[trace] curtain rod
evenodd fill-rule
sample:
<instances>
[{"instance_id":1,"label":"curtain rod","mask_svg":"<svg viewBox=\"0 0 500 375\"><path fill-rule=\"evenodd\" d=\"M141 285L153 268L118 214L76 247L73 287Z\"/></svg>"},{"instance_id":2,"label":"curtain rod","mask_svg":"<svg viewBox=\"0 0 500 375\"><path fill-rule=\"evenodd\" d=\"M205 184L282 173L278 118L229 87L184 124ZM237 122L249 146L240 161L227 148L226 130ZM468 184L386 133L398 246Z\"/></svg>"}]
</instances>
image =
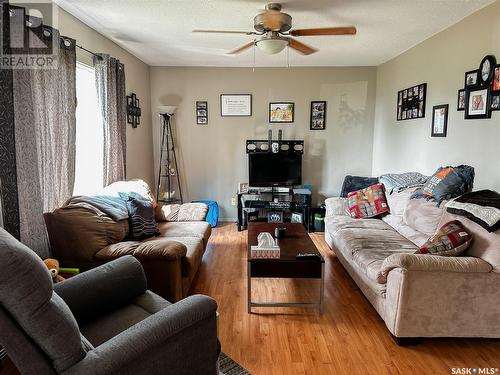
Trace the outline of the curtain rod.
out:
<instances>
[{"instance_id":1,"label":"curtain rod","mask_svg":"<svg viewBox=\"0 0 500 375\"><path fill-rule=\"evenodd\" d=\"M76 47L77 47L91 54L99 59L103 59L101 58L103 57L85 48L84 47L77 44L76 43Z\"/></svg>"}]
</instances>

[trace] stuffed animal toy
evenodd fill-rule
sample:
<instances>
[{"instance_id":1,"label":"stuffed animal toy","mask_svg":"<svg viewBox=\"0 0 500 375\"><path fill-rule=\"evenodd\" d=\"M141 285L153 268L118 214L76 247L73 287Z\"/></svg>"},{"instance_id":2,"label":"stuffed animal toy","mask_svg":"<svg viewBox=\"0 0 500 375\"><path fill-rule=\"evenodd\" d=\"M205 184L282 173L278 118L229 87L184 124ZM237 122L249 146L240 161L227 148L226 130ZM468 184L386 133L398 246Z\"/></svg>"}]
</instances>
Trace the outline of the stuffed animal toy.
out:
<instances>
[{"instance_id":1,"label":"stuffed animal toy","mask_svg":"<svg viewBox=\"0 0 500 375\"><path fill-rule=\"evenodd\" d=\"M59 282L64 280L64 279L60 274L59 276L59 271L60 267L59 266L59 262L55 259L49 258L44 260L44 262L48 269L54 282Z\"/></svg>"}]
</instances>

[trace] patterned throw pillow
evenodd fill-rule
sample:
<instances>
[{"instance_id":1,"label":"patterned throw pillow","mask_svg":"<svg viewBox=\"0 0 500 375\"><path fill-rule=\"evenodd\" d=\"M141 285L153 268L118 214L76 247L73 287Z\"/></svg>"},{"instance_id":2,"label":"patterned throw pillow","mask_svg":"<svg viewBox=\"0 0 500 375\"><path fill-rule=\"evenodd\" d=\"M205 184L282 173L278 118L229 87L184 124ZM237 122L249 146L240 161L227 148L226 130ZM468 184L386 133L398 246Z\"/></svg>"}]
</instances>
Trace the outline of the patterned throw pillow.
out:
<instances>
[{"instance_id":1,"label":"patterned throw pillow","mask_svg":"<svg viewBox=\"0 0 500 375\"><path fill-rule=\"evenodd\" d=\"M472 240L472 236L457 219L444 224L422 247L420 247L416 252L416 254L427 254L445 256L458 256L468 248Z\"/></svg>"},{"instance_id":2,"label":"patterned throw pillow","mask_svg":"<svg viewBox=\"0 0 500 375\"><path fill-rule=\"evenodd\" d=\"M383 184L376 184L367 188L349 193L347 198L348 198L349 209L351 217L356 218L370 218L389 212L389 208L386 199Z\"/></svg>"},{"instance_id":3,"label":"patterned throw pillow","mask_svg":"<svg viewBox=\"0 0 500 375\"><path fill-rule=\"evenodd\" d=\"M125 200L129 214L129 223L130 231L129 235L131 239L142 239L154 236L158 236L160 233L155 220L155 215L152 202L149 199L145 198L138 194L134 193L120 193L120 197Z\"/></svg>"}]
</instances>

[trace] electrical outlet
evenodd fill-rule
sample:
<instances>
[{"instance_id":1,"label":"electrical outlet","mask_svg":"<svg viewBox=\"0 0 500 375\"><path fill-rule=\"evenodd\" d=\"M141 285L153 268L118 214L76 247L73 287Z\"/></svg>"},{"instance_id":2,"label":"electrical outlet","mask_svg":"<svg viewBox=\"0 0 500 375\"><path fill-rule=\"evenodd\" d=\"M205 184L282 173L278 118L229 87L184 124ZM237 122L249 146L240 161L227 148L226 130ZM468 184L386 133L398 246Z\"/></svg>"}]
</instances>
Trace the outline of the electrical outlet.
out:
<instances>
[{"instance_id":1,"label":"electrical outlet","mask_svg":"<svg viewBox=\"0 0 500 375\"><path fill-rule=\"evenodd\" d=\"M231 205L234 206L238 205L237 204L236 198L234 197L232 197L231 201Z\"/></svg>"}]
</instances>

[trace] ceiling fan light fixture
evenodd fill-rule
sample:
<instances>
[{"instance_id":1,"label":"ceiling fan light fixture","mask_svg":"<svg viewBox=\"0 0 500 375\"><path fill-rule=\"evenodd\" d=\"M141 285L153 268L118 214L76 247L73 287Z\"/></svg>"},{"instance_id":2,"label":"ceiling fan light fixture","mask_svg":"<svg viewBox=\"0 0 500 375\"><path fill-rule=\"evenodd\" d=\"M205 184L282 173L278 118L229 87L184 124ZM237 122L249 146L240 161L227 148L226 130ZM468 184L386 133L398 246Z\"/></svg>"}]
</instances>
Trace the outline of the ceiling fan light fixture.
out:
<instances>
[{"instance_id":1,"label":"ceiling fan light fixture","mask_svg":"<svg viewBox=\"0 0 500 375\"><path fill-rule=\"evenodd\" d=\"M272 38L265 38L259 39L255 42L257 46L262 51L267 54L271 55L276 54L282 51L289 43L288 38L274 37Z\"/></svg>"}]
</instances>

